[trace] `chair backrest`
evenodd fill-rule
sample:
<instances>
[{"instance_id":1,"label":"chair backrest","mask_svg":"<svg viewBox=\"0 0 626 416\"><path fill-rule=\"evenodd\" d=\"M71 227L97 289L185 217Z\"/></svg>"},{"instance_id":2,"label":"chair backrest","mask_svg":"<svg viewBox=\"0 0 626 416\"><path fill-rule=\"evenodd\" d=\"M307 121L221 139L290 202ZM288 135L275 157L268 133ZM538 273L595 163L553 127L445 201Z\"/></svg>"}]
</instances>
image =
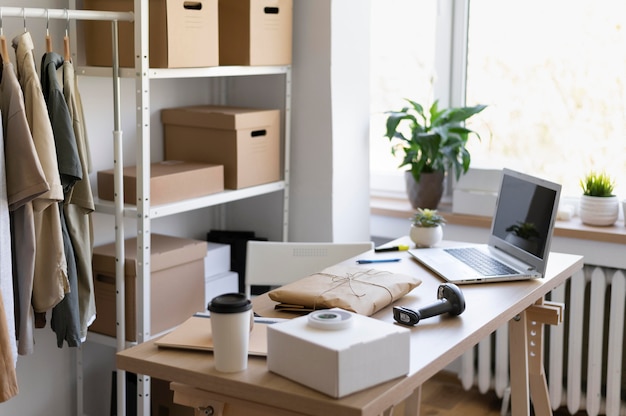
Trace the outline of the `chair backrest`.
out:
<instances>
[{"instance_id":1,"label":"chair backrest","mask_svg":"<svg viewBox=\"0 0 626 416\"><path fill-rule=\"evenodd\" d=\"M273 286L280 286L304 277L370 250L374 247L373 242L338 243L278 242L259 241L249 240L247 244L245 280L245 293L250 298L252 285Z\"/></svg>"}]
</instances>

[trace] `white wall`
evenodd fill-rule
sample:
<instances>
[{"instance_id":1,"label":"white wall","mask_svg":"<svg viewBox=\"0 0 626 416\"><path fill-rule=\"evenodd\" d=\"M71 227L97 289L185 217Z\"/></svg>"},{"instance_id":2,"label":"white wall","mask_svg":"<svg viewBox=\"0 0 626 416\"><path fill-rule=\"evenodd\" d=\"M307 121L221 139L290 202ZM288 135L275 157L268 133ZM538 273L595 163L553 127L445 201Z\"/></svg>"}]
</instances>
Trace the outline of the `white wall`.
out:
<instances>
[{"instance_id":1,"label":"white wall","mask_svg":"<svg viewBox=\"0 0 626 416\"><path fill-rule=\"evenodd\" d=\"M369 72L369 1L357 0L332 1L331 22L332 43L331 52L331 97L330 101L332 108L332 161L333 165L332 180L333 192L332 209L332 233L334 241L344 241L360 237L361 241L369 239L369 196Z\"/></svg>"},{"instance_id":2,"label":"white wall","mask_svg":"<svg viewBox=\"0 0 626 416\"><path fill-rule=\"evenodd\" d=\"M369 170L368 131L369 121L368 66L367 45L369 22L369 2L356 0L295 0L293 87L292 103L293 115L291 165L290 239L297 241L332 241L369 240Z\"/></svg>"},{"instance_id":3,"label":"white wall","mask_svg":"<svg viewBox=\"0 0 626 416\"><path fill-rule=\"evenodd\" d=\"M346 241L369 240L369 91L369 1L357 0L294 0L294 44L293 48L291 156L289 212L289 241ZM254 201L229 204L228 211L237 215L229 216L228 224L231 228L242 229L254 227L272 239L280 239L271 230L276 230L274 216L262 207L270 207L274 213L280 208L280 195L260 197L262 204ZM237 90L249 93L255 87L243 81ZM273 221L271 229L264 227L268 220ZM258 97L267 98L267 93L259 92ZM242 98L235 90L236 100Z\"/></svg>"},{"instance_id":4,"label":"white wall","mask_svg":"<svg viewBox=\"0 0 626 416\"><path fill-rule=\"evenodd\" d=\"M293 67L291 180L289 240L298 241L334 241L369 240L368 142L368 58L362 54L367 50L368 2L356 0L294 0L294 58ZM36 353L18 360L19 395L0 406L0 416L53 414L58 415L75 415L76 362L74 349L56 347L55 336L48 327L36 331ZM85 106L94 167L91 179L95 185L95 171L112 167L112 106L111 79L80 78L79 83ZM278 239L274 207L280 207L280 196L264 196L245 203L230 204L227 208L227 226L258 229L271 239ZM183 80L174 82L158 81L152 83L152 108L203 103L212 98L210 81ZM105 348L89 344L84 348L88 380L100 379L86 397L94 401L94 392L100 393L102 403L86 406L91 416L108 415L109 373L112 357ZM205 209L180 217L154 221L152 231L202 239L215 219L214 209ZM124 133L125 164L134 164L134 83L130 80L122 80L122 129ZM0 6L65 8L69 2L62 0L0 0ZM31 19L26 22L36 46L35 57L43 54L46 23L44 19ZM96 223L96 245L113 240L112 217L98 214L94 216ZM151 156L154 161L162 158L158 110L154 110L151 117L153 138ZM24 30L22 19L4 17L2 24L5 36L9 39ZM60 50L66 22L51 20L49 27L55 50ZM128 220L127 229L133 233L134 223ZM248 96L260 93L247 89ZM233 86L235 98L239 86Z\"/></svg>"}]
</instances>

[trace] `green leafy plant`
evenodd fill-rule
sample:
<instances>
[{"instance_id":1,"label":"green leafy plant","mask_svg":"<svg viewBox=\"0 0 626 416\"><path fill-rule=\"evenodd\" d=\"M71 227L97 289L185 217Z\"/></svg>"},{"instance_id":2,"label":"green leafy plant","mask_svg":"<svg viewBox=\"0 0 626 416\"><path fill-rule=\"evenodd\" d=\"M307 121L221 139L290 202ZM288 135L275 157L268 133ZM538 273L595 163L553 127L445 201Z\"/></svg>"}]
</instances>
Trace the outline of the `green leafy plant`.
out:
<instances>
[{"instance_id":1,"label":"green leafy plant","mask_svg":"<svg viewBox=\"0 0 626 416\"><path fill-rule=\"evenodd\" d=\"M386 123L386 136L392 144L391 154L395 155L399 152L403 152L403 158L399 167L409 166L414 178L418 183L422 173L445 172L452 168L457 180L469 169L471 157L466 145L470 134L474 134L480 141L480 134L463 126L463 122L485 109L487 105L479 105L471 107L455 107L439 110L438 101L434 102L426 113L421 104L409 99L404 99L410 104L398 111L389 111Z\"/></svg>"},{"instance_id":2,"label":"green leafy plant","mask_svg":"<svg viewBox=\"0 0 626 416\"><path fill-rule=\"evenodd\" d=\"M511 232L515 235L523 239L528 240L532 238L536 238L539 237L539 232L538 232L534 223L517 221L517 224L512 225L505 229L507 232Z\"/></svg>"},{"instance_id":3,"label":"green leafy plant","mask_svg":"<svg viewBox=\"0 0 626 416\"><path fill-rule=\"evenodd\" d=\"M614 196L613 192L615 184L613 178L609 175L603 172L599 173L591 171L579 182L583 191L583 195L601 197L609 197Z\"/></svg>"},{"instance_id":4,"label":"green leafy plant","mask_svg":"<svg viewBox=\"0 0 626 416\"><path fill-rule=\"evenodd\" d=\"M444 225L446 221L444 217L439 214L437 210L426 209L418 208L416 214L412 218L412 224L421 227L435 227L439 225Z\"/></svg>"}]
</instances>

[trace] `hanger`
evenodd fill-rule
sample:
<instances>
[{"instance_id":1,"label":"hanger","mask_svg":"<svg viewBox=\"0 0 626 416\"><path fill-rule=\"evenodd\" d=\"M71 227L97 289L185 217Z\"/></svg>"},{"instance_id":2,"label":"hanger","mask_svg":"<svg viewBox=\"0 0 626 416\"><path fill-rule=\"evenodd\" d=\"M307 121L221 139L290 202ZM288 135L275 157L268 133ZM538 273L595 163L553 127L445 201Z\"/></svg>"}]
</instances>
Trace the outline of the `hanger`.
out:
<instances>
[{"instance_id":1,"label":"hanger","mask_svg":"<svg viewBox=\"0 0 626 416\"><path fill-rule=\"evenodd\" d=\"M49 11L50 10L46 9L46 39L46 52L49 53L53 51L52 46L52 42L49 30Z\"/></svg>"},{"instance_id":2,"label":"hanger","mask_svg":"<svg viewBox=\"0 0 626 416\"><path fill-rule=\"evenodd\" d=\"M71 60L71 55L69 37L68 32L69 34L69 13L67 9L65 9L66 19L66 23L64 41L63 39L64 47L64 60L68 62L72 61Z\"/></svg>"},{"instance_id":3,"label":"hanger","mask_svg":"<svg viewBox=\"0 0 626 416\"><path fill-rule=\"evenodd\" d=\"M8 51L7 42L5 37L3 33L2 9L0 6L0 52L2 55L2 61L6 64L10 62Z\"/></svg>"}]
</instances>

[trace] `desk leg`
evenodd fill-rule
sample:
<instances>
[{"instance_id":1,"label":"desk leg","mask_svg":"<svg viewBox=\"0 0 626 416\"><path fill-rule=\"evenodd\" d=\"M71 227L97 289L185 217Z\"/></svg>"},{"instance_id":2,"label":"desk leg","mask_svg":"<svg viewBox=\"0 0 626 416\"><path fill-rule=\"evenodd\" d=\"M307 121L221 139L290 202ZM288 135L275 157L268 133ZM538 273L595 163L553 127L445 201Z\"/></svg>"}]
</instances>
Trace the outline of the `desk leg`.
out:
<instances>
[{"instance_id":1,"label":"desk leg","mask_svg":"<svg viewBox=\"0 0 626 416\"><path fill-rule=\"evenodd\" d=\"M544 371L543 346L544 324L559 325L562 321L564 305L553 302L545 302L541 299L518 316L509 323L510 356L511 376L511 400L512 416L530 415L530 399L532 399L534 413L539 416L552 415L547 384Z\"/></svg>"},{"instance_id":2,"label":"desk leg","mask_svg":"<svg viewBox=\"0 0 626 416\"><path fill-rule=\"evenodd\" d=\"M529 386L529 382L527 346L527 320L526 313L522 312L520 315L509 322L509 342L511 398L511 416L530 416L530 403L529 399L530 395Z\"/></svg>"},{"instance_id":3,"label":"desk leg","mask_svg":"<svg viewBox=\"0 0 626 416\"><path fill-rule=\"evenodd\" d=\"M404 416L420 416L420 407L421 401L422 387L421 385L415 389L411 395L405 400L405 405Z\"/></svg>"}]
</instances>

